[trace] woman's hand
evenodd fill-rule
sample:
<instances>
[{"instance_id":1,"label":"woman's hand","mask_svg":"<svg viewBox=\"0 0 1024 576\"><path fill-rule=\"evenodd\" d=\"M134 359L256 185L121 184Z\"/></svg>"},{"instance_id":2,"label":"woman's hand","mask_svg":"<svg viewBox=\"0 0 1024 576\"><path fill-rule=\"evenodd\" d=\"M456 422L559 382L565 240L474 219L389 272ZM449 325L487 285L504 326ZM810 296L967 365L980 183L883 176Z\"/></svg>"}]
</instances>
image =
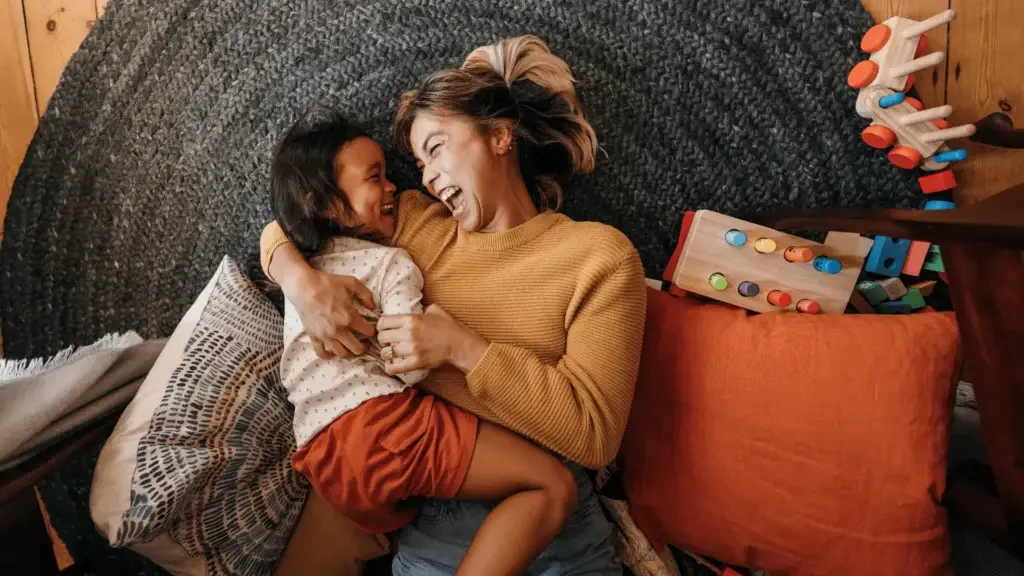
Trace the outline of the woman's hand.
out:
<instances>
[{"instance_id":1,"label":"woman's hand","mask_svg":"<svg viewBox=\"0 0 1024 576\"><path fill-rule=\"evenodd\" d=\"M281 282L282 291L295 307L302 323L313 344L317 356L323 359L329 359L333 357L346 358L363 354L366 348L357 335L361 334L368 337L374 334L374 326L355 309L356 299L368 310L375 309L372 293L355 277L330 274L310 267L300 273L294 273Z\"/></svg>"},{"instance_id":2,"label":"woman's hand","mask_svg":"<svg viewBox=\"0 0 1024 576\"><path fill-rule=\"evenodd\" d=\"M479 362L490 344L472 330L464 326L437 305L430 305L423 314L382 316L378 322L378 340L382 347L392 346L393 359L385 365L387 372L392 375L405 373L421 369L433 369L448 363L468 374Z\"/></svg>"}]
</instances>

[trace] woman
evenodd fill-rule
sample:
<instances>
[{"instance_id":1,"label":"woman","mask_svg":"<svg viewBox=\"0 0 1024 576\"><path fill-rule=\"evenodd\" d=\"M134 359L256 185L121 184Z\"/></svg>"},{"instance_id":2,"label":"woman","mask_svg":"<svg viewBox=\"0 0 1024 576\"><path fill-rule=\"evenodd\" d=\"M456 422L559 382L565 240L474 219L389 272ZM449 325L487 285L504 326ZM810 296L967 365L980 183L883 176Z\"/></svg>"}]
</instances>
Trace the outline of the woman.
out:
<instances>
[{"instance_id":1,"label":"woman","mask_svg":"<svg viewBox=\"0 0 1024 576\"><path fill-rule=\"evenodd\" d=\"M424 300L437 307L432 314L383 317L376 326L378 339L395 358L391 368L395 374L428 367L432 372L420 385L452 403L513 430L568 460L577 478L581 502L568 526L530 568L530 573L548 575L621 574L612 558L611 527L603 516L586 469L604 466L616 456L629 412L641 348L646 299L642 265L633 245L619 232L602 224L577 222L554 212L560 204L562 187L572 174L593 170L597 145L593 130L580 111L568 66L535 37L518 37L473 51L461 68L438 71L402 98L395 122L395 140L415 155L423 167L423 184L440 203L415 190L400 194L394 244L407 250L425 275ZM364 348L355 333L371 336L374 328L355 312L354 299L373 304L365 288L352 278L327 275L312 269L272 223L261 241L264 267L297 309L321 356L361 354ZM395 575L452 574L490 508L490 504L428 499L414 523L400 532Z\"/></svg>"}]
</instances>

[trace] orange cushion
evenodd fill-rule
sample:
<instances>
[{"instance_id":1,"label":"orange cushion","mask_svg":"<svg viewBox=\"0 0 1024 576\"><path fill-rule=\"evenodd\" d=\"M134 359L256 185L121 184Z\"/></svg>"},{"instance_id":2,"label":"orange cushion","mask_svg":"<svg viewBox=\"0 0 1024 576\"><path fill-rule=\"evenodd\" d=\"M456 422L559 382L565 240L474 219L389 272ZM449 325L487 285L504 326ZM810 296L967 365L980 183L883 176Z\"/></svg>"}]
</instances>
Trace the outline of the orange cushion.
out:
<instances>
[{"instance_id":1,"label":"orange cushion","mask_svg":"<svg viewBox=\"0 0 1024 576\"><path fill-rule=\"evenodd\" d=\"M633 406L622 449L623 477L631 510L639 527L657 544L670 544L742 566L788 575L951 574L946 512L939 503L944 490L953 383L958 371L958 333L951 314L813 316L785 314L748 315L745 311L716 303L701 303L650 289L643 357Z\"/></svg>"}]
</instances>

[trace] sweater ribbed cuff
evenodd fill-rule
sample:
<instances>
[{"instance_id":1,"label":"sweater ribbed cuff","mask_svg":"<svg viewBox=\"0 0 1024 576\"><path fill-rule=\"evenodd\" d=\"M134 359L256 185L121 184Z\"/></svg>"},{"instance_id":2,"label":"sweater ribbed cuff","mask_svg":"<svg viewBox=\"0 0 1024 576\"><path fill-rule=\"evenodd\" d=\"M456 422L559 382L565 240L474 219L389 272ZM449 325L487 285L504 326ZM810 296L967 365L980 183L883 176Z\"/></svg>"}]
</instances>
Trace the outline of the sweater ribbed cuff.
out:
<instances>
[{"instance_id":1,"label":"sweater ribbed cuff","mask_svg":"<svg viewBox=\"0 0 1024 576\"><path fill-rule=\"evenodd\" d=\"M466 376L467 387L472 395L484 403L488 397L494 398L492 387L497 383L508 382L511 375L508 366L509 353L514 353L514 348L506 345L491 343L478 363Z\"/></svg>"},{"instance_id":2,"label":"sweater ribbed cuff","mask_svg":"<svg viewBox=\"0 0 1024 576\"><path fill-rule=\"evenodd\" d=\"M280 246L289 242L287 237L279 225L275 221L266 225L263 230L261 236L260 246L261 266L265 275L272 281L277 282L272 277L269 270L274 252Z\"/></svg>"}]
</instances>

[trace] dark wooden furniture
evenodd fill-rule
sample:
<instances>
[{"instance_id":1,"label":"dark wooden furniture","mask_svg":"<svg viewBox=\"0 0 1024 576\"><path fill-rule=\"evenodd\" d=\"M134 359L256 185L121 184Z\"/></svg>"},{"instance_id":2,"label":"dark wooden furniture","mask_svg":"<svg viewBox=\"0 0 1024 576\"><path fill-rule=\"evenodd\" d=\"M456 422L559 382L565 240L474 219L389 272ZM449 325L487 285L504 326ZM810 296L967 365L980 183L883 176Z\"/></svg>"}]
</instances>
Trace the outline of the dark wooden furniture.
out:
<instances>
[{"instance_id":1,"label":"dark wooden furniture","mask_svg":"<svg viewBox=\"0 0 1024 576\"><path fill-rule=\"evenodd\" d=\"M73 457L85 450L105 440L113 430L120 413L107 417L13 468L0 472L0 574L45 576L58 574L67 575L79 571L73 568L62 573L58 568L52 546L36 496L34 488L43 478L57 470Z\"/></svg>"}]
</instances>

